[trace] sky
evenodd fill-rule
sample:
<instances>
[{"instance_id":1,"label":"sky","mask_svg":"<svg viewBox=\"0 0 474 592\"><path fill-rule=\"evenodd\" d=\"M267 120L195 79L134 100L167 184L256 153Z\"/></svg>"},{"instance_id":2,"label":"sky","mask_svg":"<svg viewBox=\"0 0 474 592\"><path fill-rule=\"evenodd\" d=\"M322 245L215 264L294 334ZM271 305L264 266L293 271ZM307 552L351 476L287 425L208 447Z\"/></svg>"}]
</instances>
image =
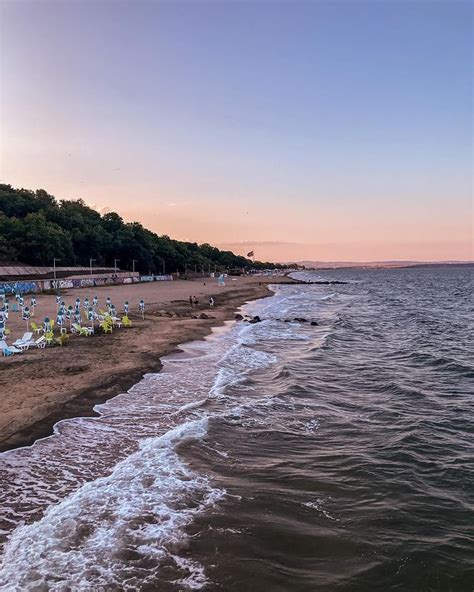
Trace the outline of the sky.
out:
<instances>
[{"instance_id":1,"label":"sky","mask_svg":"<svg viewBox=\"0 0 474 592\"><path fill-rule=\"evenodd\" d=\"M472 260L472 3L452 0L213 1L58 1L0 0L0 182L30 189L43 188L60 199L81 199L101 211L116 210L126 221L138 221L155 231L178 239L207 242L242 253L252 250L261 260Z\"/></svg>"}]
</instances>

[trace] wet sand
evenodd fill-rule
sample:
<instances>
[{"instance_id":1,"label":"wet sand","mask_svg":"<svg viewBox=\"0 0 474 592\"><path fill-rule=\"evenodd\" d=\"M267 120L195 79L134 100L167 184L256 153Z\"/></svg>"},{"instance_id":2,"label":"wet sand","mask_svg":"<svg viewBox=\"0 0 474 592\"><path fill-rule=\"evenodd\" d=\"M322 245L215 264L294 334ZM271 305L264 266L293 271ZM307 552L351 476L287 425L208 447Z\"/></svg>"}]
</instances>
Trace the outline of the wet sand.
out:
<instances>
[{"instance_id":1,"label":"wet sand","mask_svg":"<svg viewBox=\"0 0 474 592\"><path fill-rule=\"evenodd\" d=\"M173 281L63 291L65 305L73 304L76 298L99 296L99 309L103 306L108 295L121 313L125 299L130 302L130 315L133 325L130 329L115 329L111 335L105 335L96 327L96 334L89 337L72 336L64 347L35 348L0 361L0 451L33 443L36 439L50 435L56 422L66 418L94 415L93 406L125 391L140 380L145 373L158 371L161 367L160 357L174 351L179 344L202 338L209 334L212 328L234 318L236 310L246 301L270 295L268 284L289 280L285 278L255 277L228 278L226 287L218 287L213 279ZM39 295L34 319L39 323L46 316L55 318L56 305L54 295ZM8 326L12 330L9 343L22 336L27 324L21 320L19 313L11 313ZM138 302L142 297L146 303L145 320L138 314ZM199 307L190 308L189 295L195 295L199 300ZM215 317L207 319L191 318L202 313ZM211 295L216 299L214 309L209 307L208 300Z\"/></svg>"}]
</instances>

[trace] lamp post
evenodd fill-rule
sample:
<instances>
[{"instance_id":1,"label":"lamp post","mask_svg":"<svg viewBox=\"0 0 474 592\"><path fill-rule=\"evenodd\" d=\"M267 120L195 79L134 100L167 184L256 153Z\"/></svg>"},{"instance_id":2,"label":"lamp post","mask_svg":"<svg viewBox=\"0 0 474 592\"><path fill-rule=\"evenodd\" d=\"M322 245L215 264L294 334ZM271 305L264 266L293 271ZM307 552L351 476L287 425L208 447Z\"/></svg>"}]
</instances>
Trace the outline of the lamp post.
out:
<instances>
[{"instance_id":1,"label":"lamp post","mask_svg":"<svg viewBox=\"0 0 474 592\"><path fill-rule=\"evenodd\" d=\"M95 260L97 259L90 258L90 275L92 275L92 266L93 262L97 261Z\"/></svg>"},{"instance_id":2,"label":"lamp post","mask_svg":"<svg viewBox=\"0 0 474 592\"><path fill-rule=\"evenodd\" d=\"M139 261L134 259L132 261L132 273L135 273L135 263Z\"/></svg>"},{"instance_id":3,"label":"lamp post","mask_svg":"<svg viewBox=\"0 0 474 592\"><path fill-rule=\"evenodd\" d=\"M61 260L58 258L53 258L53 276L55 282L56 280L56 262Z\"/></svg>"},{"instance_id":4,"label":"lamp post","mask_svg":"<svg viewBox=\"0 0 474 592\"><path fill-rule=\"evenodd\" d=\"M114 259L114 274L118 273L117 272L117 262L121 260L119 259Z\"/></svg>"}]
</instances>

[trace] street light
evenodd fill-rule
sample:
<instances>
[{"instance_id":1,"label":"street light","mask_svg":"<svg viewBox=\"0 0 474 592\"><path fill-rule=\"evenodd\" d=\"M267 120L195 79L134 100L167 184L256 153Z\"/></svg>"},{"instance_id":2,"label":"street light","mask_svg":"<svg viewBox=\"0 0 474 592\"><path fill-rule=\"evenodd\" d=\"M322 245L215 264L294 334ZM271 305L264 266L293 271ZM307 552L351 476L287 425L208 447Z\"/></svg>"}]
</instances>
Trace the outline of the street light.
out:
<instances>
[{"instance_id":1,"label":"street light","mask_svg":"<svg viewBox=\"0 0 474 592\"><path fill-rule=\"evenodd\" d=\"M117 262L121 260L119 259L114 259L114 272L116 275L117 271Z\"/></svg>"},{"instance_id":2,"label":"street light","mask_svg":"<svg viewBox=\"0 0 474 592\"><path fill-rule=\"evenodd\" d=\"M134 259L132 261L132 273L136 272L135 271L135 263L139 261Z\"/></svg>"},{"instance_id":3,"label":"street light","mask_svg":"<svg viewBox=\"0 0 474 592\"><path fill-rule=\"evenodd\" d=\"M56 280L56 262L61 260L58 258L53 258L53 276L55 282Z\"/></svg>"},{"instance_id":4,"label":"street light","mask_svg":"<svg viewBox=\"0 0 474 592\"><path fill-rule=\"evenodd\" d=\"M90 258L90 262L89 260L90 266L90 275L92 275L92 263L96 261L96 259Z\"/></svg>"}]
</instances>

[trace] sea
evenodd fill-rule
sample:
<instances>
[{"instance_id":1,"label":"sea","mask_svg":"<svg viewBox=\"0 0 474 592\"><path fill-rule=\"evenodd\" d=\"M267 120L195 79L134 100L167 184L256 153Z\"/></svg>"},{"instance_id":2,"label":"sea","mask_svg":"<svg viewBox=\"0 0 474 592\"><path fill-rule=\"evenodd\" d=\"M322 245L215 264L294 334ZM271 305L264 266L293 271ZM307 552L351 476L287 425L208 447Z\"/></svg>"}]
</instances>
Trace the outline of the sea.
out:
<instances>
[{"instance_id":1,"label":"sea","mask_svg":"<svg viewBox=\"0 0 474 592\"><path fill-rule=\"evenodd\" d=\"M54 435L0 455L0 591L24 592L127 591L291 592L362 591L466 592L474 590L473 339L468 327L472 316L472 266L441 266L428 268L307 271L295 273L298 279L345 283L274 285L272 296L242 306L242 314L261 317L261 323L229 322L203 341L183 344L180 351L165 358L163 371L147 375L128 391L96 407L99 416L61 421L55 427Z\"/></svg>"}]
</instances>

